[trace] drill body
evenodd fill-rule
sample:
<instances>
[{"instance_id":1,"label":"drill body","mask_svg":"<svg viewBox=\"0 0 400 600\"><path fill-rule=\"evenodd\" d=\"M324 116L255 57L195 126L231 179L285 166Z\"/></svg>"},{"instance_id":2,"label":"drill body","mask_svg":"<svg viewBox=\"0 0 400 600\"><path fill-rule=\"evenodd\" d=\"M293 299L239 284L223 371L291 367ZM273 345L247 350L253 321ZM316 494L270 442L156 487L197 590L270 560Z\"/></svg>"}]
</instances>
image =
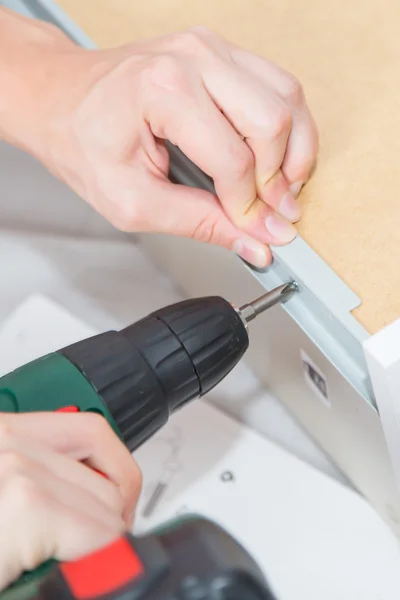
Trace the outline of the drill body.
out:
<instances>
[{"instance_id":1,"label":"drill body","mask_svg":"<svg viewBox=\"0 0 400 600\"><path fill-rule=\"evenodd\" d=\"M138 537L128 534L86 557L69 563L49 563L46 567L27 575L0 595L0 600L276 600L257 564L243 547L217 524L192 514L183 519L171 521L143 536Z\"/></svg>"},{"instance_id":2,"label":"drill body","mask_svg":"<svg viewBox=\"0 0 400 600\"><path fill-rule=\"evenodd\" d=\"M186 301L161 309L121 331L110 331L78 342L27 364L0 379L0 412L76 411L90 411L102 414L132 453L167 422L170 414L191 400L205 394L227 375L242 357L248 346L248 337L245 324L236 310L222 298L212 297Z\"/></svg>"}]
</instances>

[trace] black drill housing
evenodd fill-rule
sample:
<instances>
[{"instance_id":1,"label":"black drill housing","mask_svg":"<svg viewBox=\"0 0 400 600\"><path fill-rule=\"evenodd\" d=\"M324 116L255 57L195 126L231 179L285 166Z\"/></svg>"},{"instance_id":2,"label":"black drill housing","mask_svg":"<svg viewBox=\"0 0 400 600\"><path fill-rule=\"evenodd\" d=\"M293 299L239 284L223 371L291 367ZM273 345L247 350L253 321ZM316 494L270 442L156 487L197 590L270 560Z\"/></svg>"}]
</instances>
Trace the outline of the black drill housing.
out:
<instances>
[{"instance_id":1,"label":"black drill housing","mask_svg":"<svg viewBox=\"0 0 400 600\"><path fill-rule=\"evenodd\" d=\"M207 393L216 385L234 368L248 348L249 341L245 325L237 311L225 299L218 297L207 297L184 301L158 310L143 319L119 332L111 331L78 342L59 351L76 366L93 386L109 409L129 450L133 452L167 422L170 414L192 400Z\"/></svg>"}]
</instances>

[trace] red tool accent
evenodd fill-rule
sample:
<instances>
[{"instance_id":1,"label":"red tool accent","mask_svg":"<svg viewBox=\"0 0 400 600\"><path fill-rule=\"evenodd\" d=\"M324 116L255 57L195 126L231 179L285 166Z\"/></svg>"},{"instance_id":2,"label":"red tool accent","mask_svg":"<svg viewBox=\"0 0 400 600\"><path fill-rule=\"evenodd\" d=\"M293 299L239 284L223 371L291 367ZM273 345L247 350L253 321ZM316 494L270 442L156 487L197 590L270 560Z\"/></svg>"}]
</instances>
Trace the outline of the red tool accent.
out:
<instances>
[{"instance_id":1,"label":"red tool accent","mask_svg":"<svg viewBox=\"0 0 400 600\"><path fill-rule=\"evenodd\" d=\"M96 469L92 469L93 471L103 477L108 479L107 476L108 475L106 475L102 472Z\"/></svg>"},{"instance_id":2,"label":"red tool accent","mask_svg":"<svg viewBox=\"0 0 400 600\"><path fill-rule=\"evenodd\" d=\"M91 600L118 590L141 576L144 572L144 568L140 559L131 546L126 538L120 538L108 546L82 559L72 562L60 564L60 569L63 577L69 587L71 592L76 600Z\"/></svg>"}]
</instances>

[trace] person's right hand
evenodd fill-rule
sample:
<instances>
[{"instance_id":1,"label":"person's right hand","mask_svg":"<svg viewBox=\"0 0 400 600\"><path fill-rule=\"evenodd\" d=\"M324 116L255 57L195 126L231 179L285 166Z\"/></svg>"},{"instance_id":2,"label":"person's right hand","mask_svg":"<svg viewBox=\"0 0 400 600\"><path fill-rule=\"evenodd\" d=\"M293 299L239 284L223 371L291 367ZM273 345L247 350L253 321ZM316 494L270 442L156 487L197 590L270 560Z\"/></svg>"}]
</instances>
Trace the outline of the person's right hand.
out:
<instances>
[{"instance_id":1,"label":"person's right hand","mask_svg":"<svg viewBox=\"0 0 400 600\"><path fill-rule=\"evenodd\" d=\"M125 446L120 442L103 417L93 414L34 413L17 415L0 414L0 590L5 588L27 570L33 570L48 559L69 560L76 559L106 545L131 526L141 486L141 473ZM93 469L105 473L107 479L96 473Z\"/></svg>"}]
</instances>

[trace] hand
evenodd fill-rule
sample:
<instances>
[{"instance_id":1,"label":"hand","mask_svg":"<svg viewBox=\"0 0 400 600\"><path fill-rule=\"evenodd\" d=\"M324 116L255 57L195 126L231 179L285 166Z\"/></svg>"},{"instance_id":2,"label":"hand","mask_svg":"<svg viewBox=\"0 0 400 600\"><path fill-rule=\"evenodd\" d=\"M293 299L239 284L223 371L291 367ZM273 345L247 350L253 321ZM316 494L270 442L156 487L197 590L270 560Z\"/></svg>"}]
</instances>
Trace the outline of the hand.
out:
<instances>
[{"instance_id":1,"label":"hand","mask_svg":"<svg viewBox=\"0 0 400 600\"><path fill-rule=\"evenodd\" d=\"M50 558L73 560L108 544L131 525L141 486L140 472L128 451L117 438L103 417L93 414L66 414L37 413L17 415L4 414L0 416L0 590L7 586L26 570L32 570ZM107 479L96 473L89 466L107 474Z\"/></svg>"},{"instance_id":2,"label":"hand","mask_svg":"<svg viewBox=\"0 0 400 600\"><path fill-rule=\"evenodd\" d=\"M233 45L208 30L197 28L186 32L110 50L89 52L75 47L48 56L41 68L47 72L43 118L42 152L40 157L47 166L119 229L126 231L155 231L187 236L231 249L256 266L265 267L270 260L269 246L289 243L297 235L292 223L300 218L300 210L295 198L308 179L315 163L318 143L317 132L300 84L294 77L268 61ZM163 142L168 139L214 180L217 195L170 183L168 179L168 155Z\"/></svg>"}]
</instances>

